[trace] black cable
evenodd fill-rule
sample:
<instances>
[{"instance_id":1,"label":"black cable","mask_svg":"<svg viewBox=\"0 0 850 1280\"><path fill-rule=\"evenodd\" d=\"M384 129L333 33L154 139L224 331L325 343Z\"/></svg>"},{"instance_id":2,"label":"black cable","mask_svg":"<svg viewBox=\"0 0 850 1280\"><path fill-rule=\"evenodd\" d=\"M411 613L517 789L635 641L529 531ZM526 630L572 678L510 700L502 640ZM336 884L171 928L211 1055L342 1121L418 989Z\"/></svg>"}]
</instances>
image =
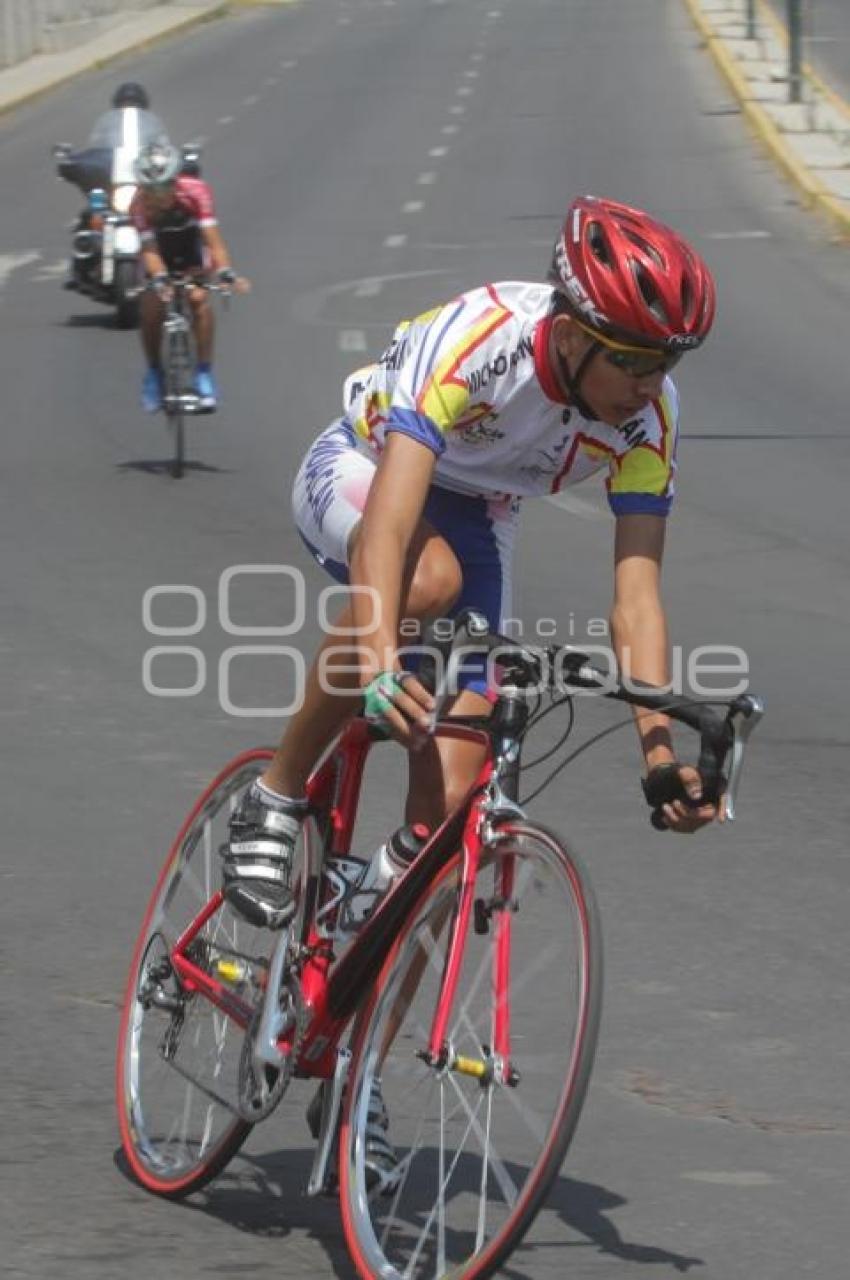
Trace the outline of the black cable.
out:
<instances>
[{"instance_id":1,"label":"black cable","mask_svg":"<svg viewBox=\"0 0 850 1280\"><path fill-rule=\"evenodd\" d=\"M529 803L539 795L567 766L573 762L585 751L606 737L645 716L664 713L664 707L644 710L639 717L632 715L625 719L605 728L593 736L564 758L546 779L529 795L523 798L518 802L523 806ZM695 706L702 705L722 707L727 707L728 703L718 699L706 701L691 698L690 704Z\"/></svg>"}]
</instances>

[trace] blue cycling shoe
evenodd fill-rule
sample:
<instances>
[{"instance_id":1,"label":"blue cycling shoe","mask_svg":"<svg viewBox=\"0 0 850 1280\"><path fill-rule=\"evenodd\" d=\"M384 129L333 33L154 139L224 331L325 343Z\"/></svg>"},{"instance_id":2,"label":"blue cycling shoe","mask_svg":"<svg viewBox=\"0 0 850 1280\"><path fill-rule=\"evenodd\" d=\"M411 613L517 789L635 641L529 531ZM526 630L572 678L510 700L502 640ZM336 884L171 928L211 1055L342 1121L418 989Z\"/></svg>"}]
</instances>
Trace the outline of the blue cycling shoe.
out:
<instances>
[{"instance_id":1,"label":"blue cycling shoe","mask_svg":"<svg viewBox=\"0 0 850 1280\"><path fill-rule=\"evenodd\" d=\"M163 387L161 370L150 368L146 371L143 381L141 395L141 404L146 413L156 413L162 408Z\"/></svg>"},{"instance_id":2,"label":"blue cycling shoe","mask_svg":"<svg viewBox=\"0 0 850 1280\"><path fill-rule=\"evenodd\" d=\"M215 380L211 372L207 370L198 369L195 373L194 380L195 391L198 397L200 411L210 413L217 409L218 399L218 393Z\"/></svg>"}]
</instances>

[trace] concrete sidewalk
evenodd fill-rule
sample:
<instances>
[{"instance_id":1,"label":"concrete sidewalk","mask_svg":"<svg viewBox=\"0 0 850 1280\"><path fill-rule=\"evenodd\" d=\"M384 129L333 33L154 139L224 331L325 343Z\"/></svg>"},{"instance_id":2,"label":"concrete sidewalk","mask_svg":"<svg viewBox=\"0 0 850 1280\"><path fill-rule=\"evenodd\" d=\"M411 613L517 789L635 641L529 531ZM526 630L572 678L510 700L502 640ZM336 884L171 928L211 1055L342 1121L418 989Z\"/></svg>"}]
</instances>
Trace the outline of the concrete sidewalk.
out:
<instances>
[{"instance_id":1,"label":"concrete sidewalk","mask_svg":"<svg viewBox=\"0 0 850 1280\"><path fill-rule=\"evenodd\" d=\"M697 27L756 133L799 189L805 202L828 216L840 237L850 238L850 105L808 67L804 66L801 104L789 102L787 35L777 18L762 0L757 3L757 40L747 39L746 0L684 0Z\"/></svg>"},{"instance_id":2,"label":"concrete sidewalk","mask_svg":"<svg viewBox=\"0 0 850 1280\"><path fill-rule=\"evenodd\" d=\"M226 0L180 0L166 6L126 12L94 38L63 52L36 55L0 73L0 112L7 111L32 99L89 70L99 67L126 52L144 47L201 22L224 14L230 6Z\"/></svg>"}]
</instances>

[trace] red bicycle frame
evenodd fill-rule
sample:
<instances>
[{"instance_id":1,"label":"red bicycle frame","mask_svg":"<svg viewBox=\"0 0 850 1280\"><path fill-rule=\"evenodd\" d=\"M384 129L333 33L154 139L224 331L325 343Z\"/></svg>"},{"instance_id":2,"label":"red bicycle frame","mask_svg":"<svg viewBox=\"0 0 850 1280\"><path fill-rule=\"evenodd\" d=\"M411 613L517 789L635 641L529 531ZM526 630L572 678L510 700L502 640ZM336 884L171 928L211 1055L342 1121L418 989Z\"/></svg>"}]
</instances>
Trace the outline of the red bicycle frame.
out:
<instances>
[{"instance_id":1,"label":"red bicycle frame","mask_svg":"<svg viewBox=\"0 0 850 1280\"><path fill-rule=\"evenodd\" d=\"M434 735L487 745L487 756L479 774L463 801L435 832L362 929L343 958L335 965L332 941L322 934L315 920L322 874L321 857L349 855L367 756L376 739L370 726L362 719L354 720L308 783L307 795L323 833L321 850L315 852L308 833L307 873L301 889L305 896L299 953L304 959L299 985L308 1019L295 1066L299 1075L327 1078L333 1075L339 1041L372 980L396 944L397 934L427 887L460 848L462 852L460 890L453 916L442 981L425 1052L433 1065L447 1064L449 1051L446 1034L460 978L466 939L473 915L476 883L483 849L480 833L484 816L483 807L494 766L487 732L445 720L438 724ZM253 1007L228 986L200 968L191 958L192 943L222 905L222 894L217 891L181 936L173 948L172 962L183 986L208 1000L245 1030L254 1015ZM510 1071L510 907L514 875L513 859L507 857L500 864L496 898L505 908L496 913L493 984L496 995L492 1046L505 1071ZM278 1044L284 1054L291 1048L291 1031Z\"/></svg>"}]
</instances>

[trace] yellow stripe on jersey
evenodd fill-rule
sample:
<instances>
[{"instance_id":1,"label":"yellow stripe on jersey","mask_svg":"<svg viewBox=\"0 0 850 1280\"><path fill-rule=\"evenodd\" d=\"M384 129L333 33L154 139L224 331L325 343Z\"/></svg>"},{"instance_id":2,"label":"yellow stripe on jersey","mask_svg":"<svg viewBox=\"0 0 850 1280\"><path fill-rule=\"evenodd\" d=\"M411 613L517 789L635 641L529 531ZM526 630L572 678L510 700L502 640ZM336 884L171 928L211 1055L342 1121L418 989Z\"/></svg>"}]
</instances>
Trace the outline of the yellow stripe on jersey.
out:
<instances>
[{"instance_id":1,"label":"yellow stripe on jersey","mask_svg":"<svg viewBox=\"0 0 850 1280\"><path fill-rule=\"evenodd\" d=\"M488 309L476 323L466 332L462 341L454 346L440 362L426 383L417 400L417 411L423 414L444 433L451 429L465 412L471 397L466 378L457 376L458 370L466 359L502 325L511 319L511 312L499 304Z\"/></svg>"},{"instance_id":2,"label":"yellow stripe on jersey","mask_svg":"<svg viewBox=\"0 0 850 1280\"><path fill-rule=\"evenodd\" d=\"M608 487L610 494L640 493L660 496L667 494L671 482L675 433L673 408L666 393L653 403L661 425L661 439L657 442L645 441L637 444L620 457L611 457Z\"/></svg>"}]
</instances>

